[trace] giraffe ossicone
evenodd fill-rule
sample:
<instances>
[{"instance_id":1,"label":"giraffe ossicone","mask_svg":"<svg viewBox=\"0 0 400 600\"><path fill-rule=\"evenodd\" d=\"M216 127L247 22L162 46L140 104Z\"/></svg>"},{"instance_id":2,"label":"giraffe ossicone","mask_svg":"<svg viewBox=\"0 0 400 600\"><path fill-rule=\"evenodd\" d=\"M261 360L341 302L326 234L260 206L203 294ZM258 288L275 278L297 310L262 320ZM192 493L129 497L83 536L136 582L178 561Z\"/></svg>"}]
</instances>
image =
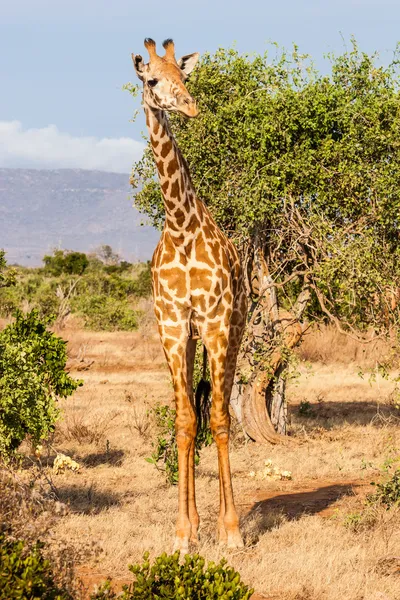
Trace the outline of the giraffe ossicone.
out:
<instances>
[{"instance_id":1,"label":"giraffe ossicone","mask_svg":"<svg viewBox=\"0 0 400 600\"><path fill-rule=\"evenodd\" d=\"M201 339L208 353L212 386L212 401L210 415L210 426L217 446L220 484L220 508L218 522L218 541L233 548L243 546L238 517L234 503L228 447L230 426L229 403L234 377L238 352L246 319L247 303L242 269L236 248L218 227L206 206L197 196L192 183L189 170L173 136L166 112L177 112L189 118L198 116L197 103L186 89L185 82L198 60L199 54L195 52L176 60L173 40L168 39L163 44L165 53L162 57L157 54L155 42L147 37L144 43L150 58L146 65L140 55L131 55L137 75L143 83L143 102L150 139L159 177L165 208L165 225L152 259L152 280L155 312L160 336L173 381L176 405L176 435L178 450L178 515L176 527L175 548L188 553L189 542L197 543L199 517L196 505L194 461L197 418L193 394L193 369L197 338Z\"/></svg>"}]
</instances>

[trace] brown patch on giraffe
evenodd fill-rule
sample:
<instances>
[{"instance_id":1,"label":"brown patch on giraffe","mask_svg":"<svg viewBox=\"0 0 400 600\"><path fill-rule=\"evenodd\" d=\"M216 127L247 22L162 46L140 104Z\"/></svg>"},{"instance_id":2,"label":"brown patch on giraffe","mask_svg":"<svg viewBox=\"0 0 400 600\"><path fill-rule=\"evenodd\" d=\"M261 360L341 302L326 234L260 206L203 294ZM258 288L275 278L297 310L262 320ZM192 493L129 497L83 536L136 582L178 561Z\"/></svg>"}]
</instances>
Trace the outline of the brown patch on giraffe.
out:
<instances>
[{"instance_id":1,"label":"brown patch on giraffe","mask_svg":"<svg viewBox=\"0 0 400 600\"><path fill-rule=\"evenodd\" d=\"M195 251L196 261L204 263L211 267L214 267L214 263L210 260L209 254L207 250L203 236L199 236L196 240Z\"/></svg>"},{"instance_id":2,"label":"brown patch on giraffe","mask_svg":"<svg viewBox=\"0 0 400 600\"><path fill-rule=\"evenodd\" d=\"M177 179L172 183L171 188L170 196L173 198L178 198L179 196L180 189L179 186L179 180Z\"/></svg>"},{"instance_id":3,"label":"brown patch on giraffe","mask_svg":"<svg viewBox=\"0 0 400 600\"><path fill-rule=\"evenodd\" d=\"M183 203L182 205L183 211L184 209L187 213L190 211L191 207L191 203L189 202L187 194L185 194L184 198L185 198ZM184 193L184 185L181 179L181 183L180 186Z\"/></svg>"},{"instance_id":4,"label":"brown patch on giraffe","mask_svg":"<svg viewBox=\"0 0 400 600\"><path fill-rule=\"evenodd\" d=\"M180 366L181 366L181 362L179 356L178 356L175 354L172 358L172 370L173 368L174 372L177 372Z\"/></svg>"},{"instance_id":5,"label":"brown patch on giraffe","mask_svg":"<svg viewBox=\"0 0 400 600\"><path fill-rule=\"evenodd\" d=\"M165 181L161 186L163 194L166 195L168 191L169 185L169 181Z\"/></svg>"},{"instance_id":6,"label":"brown patch on giraffe","mask_svg":"<svg viewBox=\"0 0 400 600\"><path fill-rule=\"evenodd\" d=\"M191 218L187 227L186 230L191 233L194 233L197 228L198 228L200 224L199 221L195 215L194 214Z\"/></svg>"},{"instance_id":7,"label":"brown patch on giraffe","mask_svg":"<svg viewBox=\"0 0 400 600\"><path fill-rule=\"evenodd\" d=\"M190 253L191 253L193 244L193 239L189 239L187 243L185 249L187 257Z\"/></svg>"},{"instance_id":8,"label":"brown patch on giraffe","mask_svg":"<svg viewBox=\"0 0 400 600\"><path fill-rule=\"evenodd\" d=\"M206 313L206 308L207 310L205 299L203 295L199 296L192 297L192 305L203 314Z\"/></svg>"},{"instance_id":9,"label":"brown patch on giraffe","mask_svg":"<svg viewBox=\"0 0 400 600\"><path fill-rule=\"evenodd\" d=\"M166 158L166 157L170 152L172 149L172 142L169 140L163 144L161 150L161 154L162 158Z\"/></svg>"},{"instance_id":10,"label":"brown patch on giraffe","mask_svg":"<svg viewBox=\"0 0 400 600\"><path fill-rule=\"evenodd\" d=\"M205 292L209 292L211 288L212 278L212 273L205 269L201 269L196 267L192 267L189 272L191 283L191 289L195 290L196 289L204 289Z\"/></svg>"},{"instance_id":11,"label":"brown patch on giraffe","mask_svg":"<svg viewBox=\"0 0 400 600\"><path fill-rule=\"evenodd\" d=\"M172 243L166 243L164 246L162 257L163 261L163 263L169 263L173 261L175 257L176 253L176 249L174 247Z\"/></svg>"},{"instance_id":12,"label":"brown patch on giraffe","mask_svg":"<svg viewBox=\"0 0 400 600\"><path fill-rule=\"evenodd\" d=\"M228 289L224 294L224 300L229 304L231 304L233 297L232 298L232 294Z\"/></svg>"},{"instance_id":13,"label":"brown patch on giraffe","mask_svg":"<svg viewBox=\"0 0 400 600\"><path fill-rule=\"evenodd\" d=\"M179 231L179 228L177 228L173 220L169 217L167 217L166 222L167 228L174 231ZM176 241L176 239L174 236L174 240Z\"/></svg>"},{"instance_id":14,"label":"brown patch on giraffe","mask_svg":"<svg viewBox=\"0 0 400 600\"><path fill-rule=\"evenodd\" d=\"M215 287L214 292L217 297L221 295L222 289L221 291L221 286L219 281L217 281Z\"/></svg>"},{"instance_id":15,"label":"brown patch on giraffe","mask_svg":"<svg viewBox=\"0 0 400 600\"><path fill-rule=\"evenodd\" d=\"M151 139L151 144L154 150L158 147L159 143L159 141L154 139L153 137L149 138Z\"/></svg>"},{"instance_id":16,"label":"brown patch on giraffe","mask_svg":"<svg viewBox=\"0 0 400 600\"><path fill-rule=\"evenodd\" d=\"M164 165L163 161L159 160L160 161L156 161L157 166L159 173L161 177L164 177Z\"/></svg>"},{"instance_id":17,"label":"brown patch on giraffe","mask_svg":"<svg viewBox=\"0 0 400 600\"><path fill-rule=\"evenodd\" d=\"M167 290L164 289L163 292L163 298L167 301L172 303L174 302L174 298L169 294Z\"/></svg>"},{"instance_id":18,"label":"brown patch on giraffe","mask_svg":"<svg viewBox=\"0 0 400 600\"><path fill-rule=\"evenodd\" d=\"M218 243L217 242L213 242L209 244L211 249L212 254L216 263L216 264L220 263L221 258L220 255L220 247Z\"/></svg>"},{"instance_id":19,"label":"brown patch on giraffe","mask_svg":"<svg viewBox=\"0 0 400 600\"><path fill-rule=\"evenodd\" d=\"M163 330L165 335L173 338L176 340L180 338L181 336L182 330L181 326L176 326L166 325L168 326L164 326Z\"/></svg>"},{"instance_id":20,"label":"brown patch on giraffe","mask_svg":"<svg viewBox=\"0 0 400 600\"><path fill-rule=\"evenodd\" d=\"M182 211L183 210L177 209L174 214L174 216L179 227L181 227L184 223L186 218L186 214Z\"/></svg>"},{"instance_id":21,"label":"brown patch on giraffe","mask_svg":"<svg viewBox=\"0 0 400 600\"><path fill-rule=\"evenodd\" d=\"M172 338L164 338L163 340L163 344L164 348L167 352L171 351L172 347L176 344L176 340L170 339Z\"/></svg>"},{"instance_id":22,"label":"brown patch on giraffe","mask_svg":"<svg viewBox=\"0 0 400 600\"><path fill-rule=\"evenodd\" d=\"M170 178L178 169L179 168L178 163L176 158L174 157L167 166L167 173Z\"/></svg>"},{"instance_id":23,"label":"brown patch on giraffe","mask_svg":"<svg viewBox=\"0 0 400 600\"><path fill-rule=\"evenodd\" d=\"M160 125L158 121L156 119L155 125L154 123L153 131L155 135L157 135L159 130ZM147 119L147 114L146 117Z\"/></svg>"},{"instance_id":24,"label":"brown patch on giraffe","mask_svg":"<svg viewBox=\"0 0 400 600\"><path fill-rule=\"evenodd\" d=\"M165 204L167 208L171 211L175 208L175 204L174 202L169 200L166 197L165 200Z\"/></svg>"},{"instance_id":25,"label":"brown patch on giraffe","mask_svg":"<svg viewBox=\"0 0 400 600\"><path fill-rule=\"evenodd\" d=\"M180 269L176 266L172 268L167 268L161 267L160 272L160 277L168 282L168 287L176 296L181 298L185 297L187 292L186 281L186 276L184 271Z\"/></svg>"}]
</instances>

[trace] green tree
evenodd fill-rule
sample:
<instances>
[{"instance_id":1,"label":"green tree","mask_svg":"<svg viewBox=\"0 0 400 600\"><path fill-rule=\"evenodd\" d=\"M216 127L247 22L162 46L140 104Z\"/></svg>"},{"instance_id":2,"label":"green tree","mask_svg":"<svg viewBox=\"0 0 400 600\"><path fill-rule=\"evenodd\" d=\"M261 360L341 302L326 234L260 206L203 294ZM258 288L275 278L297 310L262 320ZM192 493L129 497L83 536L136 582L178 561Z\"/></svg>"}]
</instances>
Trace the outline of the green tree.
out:
<instances>
[{"instance_id":1,"label":"green tree","mask_svg":"<svg viewBox=\"0 0 400 600\"><path fill-rule=\"evenodd\" d=\"M45 321L39 319L37 310L25 315L17 310L14 322L7 326L0 334L0 454L6 456L14 452L27 436L36 444L53 430L59 415L57 404L57 397L69 397L80 384L69 376L65 370L66 362L66 342L48 330Z\"/></svg>"},{"instance_id":2,"label":"green tree","mask_svg":"<svg viewBox=\"0 0 400 600\"><path fill-rule=\"evenodd\" d=\"M62 274L77 275L82 275L90 264L86 254L74 251L58 250L54 250L53 255L47 255L42 258L45 266L44 269L46 273L56 277Z\"/></svg>"},{"instance_id":3,"label":"green tree","mask_svg":"<svg viewBox=\"0 0 400 600\"><path fill-rule=\"evenodd\" d=\"M200 112L198 119L185 120L178 115L170 115L178 144L189 164L198 195L210 208L220 227L234 240L241 252L248 276L248 292L251 300L248 325L232 400L234 408L249 434L256 439L276 440L268 413L276 430L282 433L286 430L286 409L284 400L286 367L293 347L301 341L306 322L333 322L341 330L355 336L385 334L389 325L399 321L399 308L392 300L400 284L399 214L400 210L400 107L397 49L389 66L379 64L377 56L361 52L353 39L351 49L338 56L330 56L331 72L323 75L315 69L307 56L301 55L296 46L290 54L280 50L255 56L241 55L234 49L220 49L214 55L205 54L188 84L191 94L198 100ZM132 181L136 206L148 214L156 226L162 225L164 215L162 199L149 146L140 161L135 164Z\"/></svg>"}]
</instances>

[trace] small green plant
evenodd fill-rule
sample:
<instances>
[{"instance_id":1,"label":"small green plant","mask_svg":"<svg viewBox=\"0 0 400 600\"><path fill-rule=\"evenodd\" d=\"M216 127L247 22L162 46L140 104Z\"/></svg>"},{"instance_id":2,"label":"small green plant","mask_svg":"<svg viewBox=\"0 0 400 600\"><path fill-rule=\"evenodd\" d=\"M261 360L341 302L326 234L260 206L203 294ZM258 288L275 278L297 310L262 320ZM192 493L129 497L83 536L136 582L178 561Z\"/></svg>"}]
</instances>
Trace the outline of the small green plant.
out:
<instances>
[{"instance_id":1,"label":"small green plant","mask_svg":"<svg viewBox=\"0 0 400 600\"><path fill-rule=\"evenodd\" d=\"M204 558L198 555L185 555L184 564L180 564L180 555L178 551L171 555L163 554L155 559L154 564L150 564L148 551L143 556L143 563L132 565L128 567L135 577L134 583L124 587L121 595L117 596L113 590L110 582L106 582L99 592L91 596L91 600L113 600L117 597L121 600L147 600L154 598L169 600L215 600L219 599L248 600L254 591L242 582L239 574L223 559L217 564L210 562L206 568Z\"/></svg>"},{"instance_id":2,"label":"small green plant","mask_svg":"<svg viewBox=\"0 0 400 600\"><path fill-rule=\"evenodd\" d=\"M150 458L146 458L147 462L154 464L158 469L161 462L167 481L172 485L178 484L178 451L175 434L175 421L176 411L167 405L162 405L158 404L151 412L155 418L156 424L159 428L159 433L156 442L153 444L154 450ZM199 463L200 457L199 453L202 448L211 444L213 439L208 423L204 423L199 429L196 437L195 454L195 465Z\"/></svg>"},{"instance_id":3,"label":"small green plant","mask_svg":"<svg viewBox=\"0 0 400 600\"><path fill-rule=\"evenodd\" d=\"M0 455L7 456L12 454L28 435L35 446L52 431L59 414L56 402L58 396L69 397L81 383L71 378L65 370L66 362L66 342L52 333L47 328L49 321L39 319L37 311L34 310L25 315L17 310L15 320L0 333Z\"/></svg>"},{"instance_id":4,"label":"small green plant","mask_svg":"<svg viewBox=\"0 0 400 600\"><path fill-rule=\"evenodd\" d=\"M54 575L49 561L44 558L42 552L43 544L37 543L29 549L22 540L15 541L7 540L4 534L0 534L0 600L72 600L72 596L66 591L60 588L55 582Z\"/></svg>"},{"instance_id":5,"label":"small green plant","mask_svg":"<svg viewBox=\"0 0 400 600\"><path fill-rule=\"evenodd\" d=\"M298 410L299 415L303 417L309 418L313 416L314 416L314 412L312 408L311 402L304 400L303 399L300 403Z\"/></svg>"},{"instance_id":6,"label":"small green plant","mask_svg":"<svg viewBox=\"0 0 400 600\"><path fill-rule=\"evenodd\" d=\"M376 486L376 492L368 496L368 502L371 504L383 504L387 509L400 504L400 469L396 469L391 477L386 481L379 483L372 482L371 485Z\"/></svg>"},{"instance_id":7,"label":"small green plant","mask_svg":"<svg viewBox=\"0 0 400 600\"><path fill-rule=\"evenodd\" d=\"M373 528L376 523L377 519L377 513L375 509L370 506L366 506L361 511L347 514L344 519L343 523L346 528L354 533L360 533L367 530Z\"/></svg>"},{"instance_id":8,"label":"small green plant","mask_svg":"<svg viewBox=\"0 0 400 600\"><path fill-rule=\"evenodd\" d=\"M145 460L159 468L160 463L163 463L167 481L172 485L178 484L178 452L175 434L175 419L176 411L167 405L163 405L157 404L155 408L150 411L153 415L159 429L159 433L156 441L153 445L154 450L150 456Z\"/></svg>"}]
</instances>

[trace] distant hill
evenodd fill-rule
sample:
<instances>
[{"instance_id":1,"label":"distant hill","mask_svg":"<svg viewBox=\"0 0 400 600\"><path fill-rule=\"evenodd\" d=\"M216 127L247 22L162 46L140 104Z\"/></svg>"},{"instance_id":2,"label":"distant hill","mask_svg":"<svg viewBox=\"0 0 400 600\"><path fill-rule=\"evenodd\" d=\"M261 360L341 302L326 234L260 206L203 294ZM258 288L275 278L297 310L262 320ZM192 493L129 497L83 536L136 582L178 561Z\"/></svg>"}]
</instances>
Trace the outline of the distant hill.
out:
<instances>
[{"instance_id":1,"label":"distant hill","mask_svg":"<svg viewBox=\"0 0 400 600\"><path fill-rule=\"evenodd\" d=\"M140 226L145 219L133 206L129 194L128 175L76 169L45 170L25 169L0 169L0 248L4 248L8 262L26 265L39 265L44 254L55 248L90 251L103 244L108 244L128 261L150 259L160 233L148 226Z\"/></svg>"}]
</instances>

